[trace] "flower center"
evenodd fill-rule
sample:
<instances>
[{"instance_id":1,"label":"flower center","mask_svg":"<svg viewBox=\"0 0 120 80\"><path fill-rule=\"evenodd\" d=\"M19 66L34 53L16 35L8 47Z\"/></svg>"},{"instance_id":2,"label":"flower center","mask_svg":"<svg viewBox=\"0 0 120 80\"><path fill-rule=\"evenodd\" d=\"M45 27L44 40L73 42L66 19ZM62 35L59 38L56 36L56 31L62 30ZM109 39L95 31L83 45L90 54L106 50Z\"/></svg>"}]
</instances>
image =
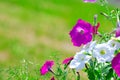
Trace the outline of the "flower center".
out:
<instances>
[{"instance_id":1,"label":"flower center","mask_svg":"<svg viewBox=\"0 0 120 80\"><path fill-rule=\"evenodd\" d=\"M113 48L115 45L115 43L113 43L112 46Z\"/></svg>"},{"instance_id":2,"label":"flower center","mask_svg":"<svg viewBox=\"0 0 120 80\"><path fill-rule=\"evenodd\" d=\"M82 30L81 29L80 34L84 34L84 31Z\"/></svg>"},{"instance_id":3,"label":"flower center","mask_svg":"<svg viewBox=\"0 0 120 80\"><path fill-rule=\"evenodd\" d=\"M100 53L102 55L106 54L105 50L101 50Z\"/></svg>"},{"instance_id":4,"label":"flower center","mask_svg":"<svg viewBox=\"0 0 120 80\"><path fill-rule=\"evenodd\" d=\"M82 62L84 59L84 57L79 58L81 59Z\"/></svg>"},{"instance_id":5,"label":"flower center","mask_svg":"<svg viewBox=\"0 0 120 80\"><path fill-rule=\"evenodd\" d=\"M77 30L80 34L84 34L84 30L82 28L78 27Z\"/></svg>"}]
</instances>

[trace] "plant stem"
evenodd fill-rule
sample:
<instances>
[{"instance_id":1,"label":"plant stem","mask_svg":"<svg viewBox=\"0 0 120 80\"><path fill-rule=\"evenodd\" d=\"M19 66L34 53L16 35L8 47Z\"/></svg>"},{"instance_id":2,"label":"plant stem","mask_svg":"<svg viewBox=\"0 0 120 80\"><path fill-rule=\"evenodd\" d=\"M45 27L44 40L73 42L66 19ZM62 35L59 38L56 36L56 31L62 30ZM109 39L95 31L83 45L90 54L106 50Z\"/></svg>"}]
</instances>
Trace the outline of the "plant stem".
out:
<instances>
[{"instance_id":1,"label":"plant stem","mask_svg":"<svg viewBox=\"0 0 120 80\"><path fill-rule=\"evenodd\" d=\"M80 80L80 74L81 73L77 72L77 80Z\"/></svg>"},{"instance_id":2,"label":"plant stem","mask_svg":"<svg viewBox=\"0 0 120 80\"><path fill-rule=\"evenodd\" d=\"M105 6L108 16L107 17L109 18L113 25L113 27L116 27L116 24L115 24L111 15L110 9L109 9L108 5L108 1L107 0L103 0L104 8Z\"/></svg>"}]
</instances>

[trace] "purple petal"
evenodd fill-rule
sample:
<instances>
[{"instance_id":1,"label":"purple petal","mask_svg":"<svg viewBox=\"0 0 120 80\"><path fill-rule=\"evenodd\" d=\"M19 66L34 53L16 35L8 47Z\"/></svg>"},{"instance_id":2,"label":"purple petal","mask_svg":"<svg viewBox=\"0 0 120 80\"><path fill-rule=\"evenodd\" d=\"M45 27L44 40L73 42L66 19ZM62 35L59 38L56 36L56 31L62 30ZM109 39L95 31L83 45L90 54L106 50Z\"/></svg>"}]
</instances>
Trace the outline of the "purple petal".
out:
<instances>
[{"instance_id":1,"label":"purple petal","mask_svg":"<svg viewBox=\"0 0 120 80\"><path fill-rule=\"evenodd\" d=\"M89 23L83 20L79 19L75 26L73 28L70 32L69 34L71 38L71 40L74 46L78 46L78 47L82 45L82 44L86 44L92 40L92 25Z\"/></svg>"},{"instance_id":2,"label":"purple petal","mask_svg":"<svg viewBox=\"0 0 120 80\"><path fill-rule=\"evenodd\" d=\"M51 79L51 80L55 80L54 75Z\"/></svg>"},{"instance_id":3,"label":"purple petal","mask_svg":"<svg viewBox=\"0 0 120 80\"><path fill-rule=\"evenodd\" d=\"M118 76L120 77L120 65L119 65L115 67L115 71ZM120 64L120 63L119 62L119 64Z\"/></svg>"},{"instance_id":4,"label":"purple petal","mask_svg":"<svg viewBox=\"0 0 120 80\"><path fill-rule=\"evenodd\" d=\"M119 53L113 58L112 63L112 68L114 68L119 64L120 58L120 53Z\"/></svg>"},{"instance_id":5,"label":"purple petal","mask_svg":"<svg viewBox=\"0 0 120 80\"><path fill-rule=\"evenodd\" d=\"M84 0L84 2L89 2L93 3L97 1L98 0Z\"/></svg>"},{"instance_id":6,"label":"purple petal","mask_svg":"<svg viewBox=\"0 0 120 80\"><path fill-rule=\"evenodd\" d=\"M98 28L100 27L100 23L96 23L98 24L95 26L93 26L92 31L93 34L98 34Z\"/></svg>"},{"instance_id":7,"label":"purple petal","mask_svg":"<svg viewBox=\"0 0 120 80\"><path fill-rule=\"evenodd\" d=\"M41 67L40 71L41 75L44 75L49 71L50 67L51 69L54 64L54 61L46 61L42 67Z\"/></svg>"},{"instance_id":8,"label":"purple petal","mask_svg":"<svg viewBox=\"0 0 120 80\"><path fill-rule=\"evenodd\" d=\"M112 67L115 71L116 73L120 78L120 53L119 53L113 58L112 63Z\"/></svg>"},{"instance_id":9,"label":"purple petal","mask_svg":"<svg viewBox=\"0 0 120 80\"><path fill-rule=\"evenodd\" d=\"M68 58L65 59L65 61L64 59L62 63L65 64L69 64L69 62L74 58L72 57Z\"/></svg>"},{"instance_id":10,"label":"purple petal","mask_svg":"<svg viewBox=\"0 0 120 80\"><path fill-rule=\"evenodd\" d=\"M119 37L120 35L120 28L119 26L116 30L116 37Z\"/></svg>"}]
</instances>

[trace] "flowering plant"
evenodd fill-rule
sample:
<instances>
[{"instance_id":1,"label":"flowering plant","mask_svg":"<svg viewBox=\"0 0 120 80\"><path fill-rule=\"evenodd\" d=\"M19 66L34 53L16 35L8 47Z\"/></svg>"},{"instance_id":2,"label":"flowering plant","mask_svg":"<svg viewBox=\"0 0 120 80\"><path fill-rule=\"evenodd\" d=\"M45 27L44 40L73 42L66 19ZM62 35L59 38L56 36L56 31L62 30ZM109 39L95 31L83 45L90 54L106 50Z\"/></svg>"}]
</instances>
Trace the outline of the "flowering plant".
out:
<instances>
[{"instance_id":1,"label":"flowering plant","mask_svg":"<svg viewBox=\"0 0 120 80\"><path fill-rule=\"evenodd\" d=\"M99 0L103 7L104 6L105 6L107 13L103 12L101 14L111 21L116 28L112 31L110 33L102 34L98 31L100 24L101 23L97 22L97 15L94 16L94 25L93 25L86 21L81 19L79 19L69 34L71 38L71 40L74 46L79 47L80 47L80 51L76 53L74 57L71 57L64 60L62 64L64 65L63 70L60 64L58 64L57 70L55 73L52 68L54 64L54 61L46 61L42 67L41 66L40 71L41 75L45 75L46 73L51 72L53 75L54 76L50 79L52 80L56 80L54 79L61 80L67 80L68 73L69 75L73 75L77 76L69 79L73 79L80 80L80 72L78 71L82 70L88 74L88 79L91 80L120 80L120 41L120 20L119 22L120 15L120 11L118 8L111 11L109 10L108 3L110 3L106 0ZM94 3L98 0L84 0L84 2L89 2ZM112 20L116 20L117 25L114 25L114 21ZM70 71L74 73L73 74L71 73L70 72Z\"/></svg>"}]
</instances>

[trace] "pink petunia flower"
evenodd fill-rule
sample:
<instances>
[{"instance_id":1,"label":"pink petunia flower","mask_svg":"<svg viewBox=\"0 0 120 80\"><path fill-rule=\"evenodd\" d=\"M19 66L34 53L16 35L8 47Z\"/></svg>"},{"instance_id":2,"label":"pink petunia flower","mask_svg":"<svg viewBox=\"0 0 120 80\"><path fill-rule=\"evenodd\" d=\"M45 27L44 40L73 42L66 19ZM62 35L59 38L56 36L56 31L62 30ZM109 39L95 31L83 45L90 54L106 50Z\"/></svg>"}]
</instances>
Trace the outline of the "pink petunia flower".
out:
<instances>
[{"instance_id":1,"label":"pink petunia flower","mask_svg":"<svg viewBox=\"0 0 120 80\"><path fill-rule=\"evenodd\" d=\"M49 80L55 80L54 76Z\"/></svg>"},{"instance_id":2,"label":"pink petunia flower","mask_svg":"<svg viewBox=\"0 0 120 80\"><path fill-rule=\"evenodd\" d=\"M117 27L116 33L116 37L119 37L120 35L120 26L118 29Z\"/></svg>"},{"instance_id":3,"label":"pink petunia flower","mask_svg":"<svg viewBox=\"0 0 120 80\"><path fill-rule=\"evenodd\" d=\"M113 58L112 63L112 67L113 69L120 78L120 53L119 53Z\"/></svg>"},{"instance_id":4,"label":"pink petunia flower","mask_svg":"<svg viewBox=\"0 0 120 80\"><path fill-rule=\"evenodd\" d=\"M100 27L100 23L96 23L98 24L95 26L93 26L92 31L93 34L98 34L98 28Z\"/></svg>"},{"instance_id":5,"label":"pink petunia flower","mask_svg":"<svg viewBox=\"0 0 120 80\"><path fill-rule=\"evenodd\" d=\"M116 31L116 37L119 37L120 35L120 22L118 22L118 25Z\"/></svg>"},{"instance_id":6,"label":"pink petunia flower","mask_svg":"<svg viewBox=\"0 0 120 80\"><path fill-rule=\"evenodd\" d=\"M82 44L86 44L92 40L92 25L89 23L83 20L79 19L76 24L70 32L69 34L71 38L71 40L74 46L80 47Z\"/></svg>"},{"instance_id":7,"label":"pink petunia flower","mask_svg":"<svg viewBox=\"0 0 120 80\"><path fill-rule=\"evenodd\" d=\"M98 0L84 0L84 2L89 2L93 3L97 1Z\"/></svg>"},{"instance_id":8,"label":"pink petunia flower","mask_svg":"<svg viewBox=\"0 0 120 80\"><path fill-rule=\"evenodd\" d=\"M41 75L45 75L47 72L51 71L52 66L54 65L54 61L46 61L42 67L41 67L40 71Z\"/></svg>"},{"instance_id":9,"label":"pink petunia flower","mask_svg":"<svg viewBox=\"0 0 120 80\"><path fill-rule=\"evenodd\" d=\"M119 65L115 67L115 71L118 76L120 77L120 65ZM120 63L119 62L119 64L120 64Z\"/></svg>"},{"instance_id":10,"label":"pink petunia flower","mask_svg":"<svg viewBox=\"0 0 120 80\"><path fill-rule=\"evenodd\" d=\"M65 64L69 64L70 62L73 58L74 57L69 57L71 58L66 58L65 61L64 59L62 63Z\"/></svg>"}]
</instances>

